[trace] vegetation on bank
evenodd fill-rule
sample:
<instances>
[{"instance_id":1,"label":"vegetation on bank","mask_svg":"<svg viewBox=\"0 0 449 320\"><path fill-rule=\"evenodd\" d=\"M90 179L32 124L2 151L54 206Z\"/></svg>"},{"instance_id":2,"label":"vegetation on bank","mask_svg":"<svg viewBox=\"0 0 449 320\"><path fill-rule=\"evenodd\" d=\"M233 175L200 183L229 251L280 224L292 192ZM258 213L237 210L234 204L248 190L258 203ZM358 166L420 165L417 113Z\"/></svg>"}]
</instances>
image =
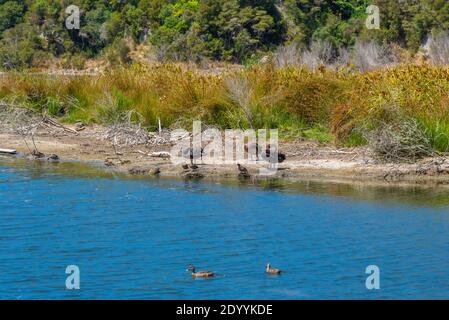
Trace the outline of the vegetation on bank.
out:
<instances>
[{"instance_id":1,"label":"vegetation on bank","mask_svg":"<svg viewBox=\"0 0 449 320\"><path fill-rule=\"evenodd\" d=\"M278 128L283 139L303 137L347 146L370 145L380 159L390 161L407 160L449 150L449 2L440 0L281 0L113 0L0 0L0 70L8 72L0 76L0 108L5 105L29 108L71 122L111 124L127 121L141 124L150 130L156 130L159 119L165 128L190 127L193 119L222 128ZM80 7L80 29L67 30L65 10L70 4ZM380 8L380 30L366 29L366 9L372 3ZM58 76L45 74L50 69L87 69L105 72L98 75ZM225 65L224 71L213 68L218 64ZM34 74L29 72L41 70L44 74Z\"/></svg>"},{"instance_id":2,"label":"vegetation on bank","mask_svg":"<svg viewBox=\"0 0 449 320\"><path fill-rule=\"evenodd\" d=\"M156 130L159 118L164 128L190 128L193 120L200 120L204 123L222 128L278 128L283 139L303 137L348 146L364 145L368 143L377 148L380 155L395 150L394 157L420 157L433 150L443 152L449 151L449 69L427 65L400 65L368 72L350 72L346 69L317 68L314 72L307 68L288 66L280 68L272 63L217 73L208 72L184 65L172 64L158 64L114 69L100 75L62 76L16 73L6 73L0 77L0 98L3 104L22 106L47 113L66 122L82 121L88 123L112 124L130 120L135 123L140 123L150 130Z\"/></svg>"}]
</instances>

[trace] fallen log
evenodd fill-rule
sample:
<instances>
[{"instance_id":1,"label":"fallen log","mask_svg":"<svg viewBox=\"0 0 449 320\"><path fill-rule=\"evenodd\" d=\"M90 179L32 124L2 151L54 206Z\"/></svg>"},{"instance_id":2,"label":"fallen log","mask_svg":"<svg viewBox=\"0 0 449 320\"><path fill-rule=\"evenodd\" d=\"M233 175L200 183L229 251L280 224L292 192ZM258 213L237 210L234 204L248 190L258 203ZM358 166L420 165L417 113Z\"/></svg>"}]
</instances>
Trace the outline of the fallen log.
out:
<instances>
[{"instance_id":1,"label":"fallen log","mask_svg":"<svg viewBox=\"0 0 449 320\"><path fill-rule=\"evenodd\" d=\"M1 149L0 147L0 153L3 154L17 154L17 151L13 149Z\"/></svg>"}]
</instances>

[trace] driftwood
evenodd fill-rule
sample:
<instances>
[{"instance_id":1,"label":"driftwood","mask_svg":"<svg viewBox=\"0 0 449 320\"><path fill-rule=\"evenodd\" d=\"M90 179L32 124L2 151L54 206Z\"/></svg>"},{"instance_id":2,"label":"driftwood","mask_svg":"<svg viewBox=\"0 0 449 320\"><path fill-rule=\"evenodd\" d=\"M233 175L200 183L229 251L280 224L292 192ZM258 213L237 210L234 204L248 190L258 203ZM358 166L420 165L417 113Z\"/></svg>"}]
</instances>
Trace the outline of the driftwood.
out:
<instances>
[{"instance_id":1,"label":"driftwood","mask_svg":"<svg viewBox=\"0 0 449 320\"><path fill-rule=\"evenodd\" d=\"M59 123L48 117L44 117L43 119L43 123L47 124L51 126L57 127L67 132L69 132L73 134L78 135L78 131L74 130L63 125Z\"/></svg>"},{"instance_id":2,"label":"driftwood","mask_svg":"<svg viewBox=\"0 0 449 320\"><path fill-rule=\"evenodd\" d=\"M0 147L0 154L17 154L17 151L13 149L1 149Z\"/></svg>"},{"instance_id":3,"label":"driftwood","mask_svg":"<svg viewBox=\"0 0 449 320\"><path fill-rule=\"evenodd\" d=\"M140 150L136 150L135 153L138 153L143 155L146 156L158 158L171 158L171 154L169 152L161 151L163 152L158 152L146 153Z\"/></svg>"},{"instance_id":4,"label":"driftwood","mask_svg":"<svg viewBox=\"0 0 449 320\"><path fill-rule=\"evenodd\" d=\"M165 158L170 158L171 156L172 155L168 152L154 152L148 155L152 157Z\"/></svg>"}]
</instances>

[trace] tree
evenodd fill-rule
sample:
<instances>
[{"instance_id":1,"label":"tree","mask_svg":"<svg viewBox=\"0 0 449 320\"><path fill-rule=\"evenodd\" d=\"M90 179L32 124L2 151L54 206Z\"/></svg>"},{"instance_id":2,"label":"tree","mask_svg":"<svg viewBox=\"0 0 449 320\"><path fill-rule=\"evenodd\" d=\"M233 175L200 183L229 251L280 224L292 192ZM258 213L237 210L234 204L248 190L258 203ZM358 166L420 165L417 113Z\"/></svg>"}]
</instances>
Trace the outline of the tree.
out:
<instances>
[{"instance_id":1,"label":"tree","mask_svg":"<svg viewBox=\"0 0 449 320\"><path fill-rule=\"evenodd\" d=\"M16 1L6 1L0 5L0 33L12 27L23 18L24 8L23 4Z\"/></svg>"}]
</instances>

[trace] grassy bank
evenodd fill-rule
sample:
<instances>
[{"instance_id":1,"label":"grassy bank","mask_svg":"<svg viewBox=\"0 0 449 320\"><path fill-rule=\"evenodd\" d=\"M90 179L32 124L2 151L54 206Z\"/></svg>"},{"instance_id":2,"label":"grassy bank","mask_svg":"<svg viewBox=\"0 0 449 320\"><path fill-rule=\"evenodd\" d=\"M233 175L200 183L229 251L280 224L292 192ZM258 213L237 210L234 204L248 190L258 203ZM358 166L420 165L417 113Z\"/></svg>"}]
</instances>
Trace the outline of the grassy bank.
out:
<instances>
[{"instance_id":1,"label":"grassy bank","mask_svg":"<svg viewBox=\"0 0 449 320\"><path fill-rule=\"evenodd\" d=\"M55 76L8 73L0 76L0 99L9 104L22 106L46 112L64 121L109 124L128 120L140 122L151 130L156 130L158 117L166 128L180 127L189 128L192 120L200 119L205 123L223 128L279 128L283 139L305 137L349 146L360 145L378 140L392 139L399 143L415 144L428 143L435 151L448 151L449 144L449 70L428 65L405 65L364 73L323 69L312 71L301 68L277 68L268 64L220 73L206 72L180 65L161 64L148 67L134 66L124 69L112 70L105 74L96 76Z\"/></svg>"}]
</instances>

